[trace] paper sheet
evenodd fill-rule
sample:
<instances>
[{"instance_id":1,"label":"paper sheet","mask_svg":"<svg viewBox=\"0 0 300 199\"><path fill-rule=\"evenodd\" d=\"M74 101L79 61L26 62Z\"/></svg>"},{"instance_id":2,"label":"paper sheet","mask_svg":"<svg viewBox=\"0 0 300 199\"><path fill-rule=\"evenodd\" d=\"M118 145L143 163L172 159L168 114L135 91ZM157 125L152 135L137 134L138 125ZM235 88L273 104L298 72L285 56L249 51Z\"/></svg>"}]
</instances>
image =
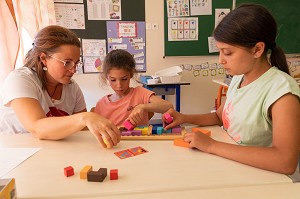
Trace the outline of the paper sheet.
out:
<instances>
[{"instance_id":1,"label":"paper sheet","mask_svg":"<svg viewBox=\"0 0 300 199\"><path fill-rule=\"evenodd\" d=\"M42 148L0 148L0 178L7 174L8 173L24 161L41 149Z\"/></svg>"}]
</instances>

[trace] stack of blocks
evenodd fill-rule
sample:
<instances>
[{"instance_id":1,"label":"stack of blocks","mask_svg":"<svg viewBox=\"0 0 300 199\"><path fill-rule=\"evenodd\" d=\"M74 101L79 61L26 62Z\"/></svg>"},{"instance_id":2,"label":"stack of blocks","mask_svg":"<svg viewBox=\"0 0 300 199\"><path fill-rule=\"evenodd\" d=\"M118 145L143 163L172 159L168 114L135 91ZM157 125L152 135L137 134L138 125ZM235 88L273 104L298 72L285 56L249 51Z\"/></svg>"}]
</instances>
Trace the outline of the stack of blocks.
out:
<instances>
[{"instance_id":1,"label":"stack of blocks","mask_svg":"<svg viewBox=\"0 0 300 199\"><path fill-rule=\"evenodd\" d=\"M148 126L139 126L135 127L129 120L126 120L124 123L124 127L120 127L120 131L122 136L139 136L144 135L142 136L149 135L159 135L168 134L177 135L181 135L182 129L180 126L177 126L170 129L166 130L163 128L168 124L169 124L173 122L173 120L172 116L168 113L164 113L163 115L164 119L163 125L153 125L152 130L152 132L149 132L149 130Z\"/></svg>"},{"instance_id":2,"label":"stack of blocks","mask_svg":"<svg viewBox=\"0 0 300 199\"><path fill-rule=\"evenodd\" d=\"M162 125L153 125L152 130L152 132L149 132L149 127L147 126L138 126L131 130L126 130L126 128L120 127L119 129L121 133L122 136L140 136L155 135L171 134L174 135L181 135L182 129L180 126L177 126L167 130L166 132L164 128Z\"/></svg>"},{"instance_id":3,"label":"stack of blocks","mask_svg":"<svg viewBox=\"0 0 300 199\"><path fill-rule=\"evenodd\" d=\"M87 181L92 182L103 182L107 175L107 168L101 168L97 171L93 171L92 169L93 169L91 165L87 165L83 167L80 172L80 179L87 179ZM74 168L71 166L69 166L64 168L64 174L66 177L73 176L74 174ZM111 169L110 172L110 180L117 180L118 178L118 169Z\"/></svg>"}]
</instances>

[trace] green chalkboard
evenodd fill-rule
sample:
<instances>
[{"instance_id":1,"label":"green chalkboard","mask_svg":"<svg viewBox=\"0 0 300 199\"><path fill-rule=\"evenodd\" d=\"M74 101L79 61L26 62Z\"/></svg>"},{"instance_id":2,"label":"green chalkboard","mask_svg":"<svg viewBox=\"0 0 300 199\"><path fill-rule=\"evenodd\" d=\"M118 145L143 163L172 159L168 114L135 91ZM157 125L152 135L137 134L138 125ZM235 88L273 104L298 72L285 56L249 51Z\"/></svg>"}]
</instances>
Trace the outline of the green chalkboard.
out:
<instances>
[{"instance_id":1,"label":"green chalkboard","mask_svg":"<svg viewBox=\"0 0 300 199\"><path fill-rule=\"evenodd\" d=\"M255 3L263 5L268 8L275 18L277 22L279 34L275 42L283 49L286 54L300 53L300 16L299 12L300 8L300 0L236 0L236 4L237 6L243 3Z\"/></svg>"},{"instance_id":2,"label":"green chalkboard","mask_svg":"<svg viewBox=\"0 0 300 199\"><path fill-rule=\"evenodd\" d=\"M215 24L215 9L221 9L223 8L231 10L232 6L232 0L212 0L212 15L208 15L192 16L190 17L198 17L198 34L199 36L197 41L168 41L168 25L167 4L165 0L164 7L164 40L165 56L189 56L210 55L214 55L218 53L209 53L208 46L208 39L212 34Z\"/></svg>"},{"instance_id":3,"label":"green chalkboard","mask_svg":"<svg viewBox=\"0 0 300 199\"><path fill-rule=\"evenodd\" d=\"M87 0L84 0L83 3L84 3L85 15L85 24L86 28L84 30L78 29L72 29L77 35L79 38L84 39L107 39L107 35L106 22L105 20L88 20L87 9ZM145 21L145 0L122 0L121 3L122 10L121 13L122 17L121 21Z\"/></svg>"}]
</instances>

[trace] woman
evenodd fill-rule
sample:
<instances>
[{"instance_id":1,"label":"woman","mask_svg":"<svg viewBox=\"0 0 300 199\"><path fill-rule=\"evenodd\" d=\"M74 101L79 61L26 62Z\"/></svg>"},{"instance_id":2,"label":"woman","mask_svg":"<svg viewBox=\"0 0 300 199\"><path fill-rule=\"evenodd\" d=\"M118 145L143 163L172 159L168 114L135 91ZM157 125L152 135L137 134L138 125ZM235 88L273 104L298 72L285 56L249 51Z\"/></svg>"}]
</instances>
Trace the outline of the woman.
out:
<instances>
[{"instance_id":1,"label":"woman","mask_svg":"<svg viewBox=\"0 0 300 199\"><path fill-rule=\"evenodd\" d=\"M120 133L116 126L110 121L94 113L86 112L86 106L82 92L76 82L72 81L72 77L76 71L77 67L81 67L80 56L80 43L78 38L74 33L67 29L59 26L48 26L38 32L34 40L32 49L27 53L24 67L12 71L6 79L3 88L3 106L1 110L0 121L0 133L23 133L30 132L36 137L40 139L58 140L66 137L86 127L90 130L103 147L111 148L117 144L120 140ZM107 144L104 143L104 139Z\"/></svg>"}]
</instances>

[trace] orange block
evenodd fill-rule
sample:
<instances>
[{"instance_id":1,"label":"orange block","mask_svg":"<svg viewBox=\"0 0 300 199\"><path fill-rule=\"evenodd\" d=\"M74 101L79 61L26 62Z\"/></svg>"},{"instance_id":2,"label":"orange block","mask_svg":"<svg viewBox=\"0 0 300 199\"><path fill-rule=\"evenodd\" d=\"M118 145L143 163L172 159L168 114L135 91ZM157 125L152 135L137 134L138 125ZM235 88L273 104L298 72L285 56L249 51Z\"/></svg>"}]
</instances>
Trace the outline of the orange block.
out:
<instances>
[{"instance_id":1,"label":"orange block","mask_svg":"<svg viewBox=\"0 0 300 199\"><path fill-rule=\"evenodd\" d=\"M189 143L184 141L182 138L175 138L173 141L173 143L174 145L183 147L190 148Z\"/></svg>"},{"instance_id":2,"label":"orange block","mask_svg":"<svg viewBox=\"0 0 300 199\"><path fill-rule=\"evenodd\" d=\"M197 127L193 127L195 128L192 128L192 132L200 132L207 135L207 136L211 136L211 131L203 129Z\"/></svg>"},{"instance_id":3,"label":"orange block","mask_svg":"<svg viewBox=\"0 0 300 199\"><path fill-rule=\"evenodd\" d=\"M88 165L87 165L83 168L82 169L80 172L80 179L87 179L87 173L92 170L92 166Z\"/></svg>"}]
</instances>

